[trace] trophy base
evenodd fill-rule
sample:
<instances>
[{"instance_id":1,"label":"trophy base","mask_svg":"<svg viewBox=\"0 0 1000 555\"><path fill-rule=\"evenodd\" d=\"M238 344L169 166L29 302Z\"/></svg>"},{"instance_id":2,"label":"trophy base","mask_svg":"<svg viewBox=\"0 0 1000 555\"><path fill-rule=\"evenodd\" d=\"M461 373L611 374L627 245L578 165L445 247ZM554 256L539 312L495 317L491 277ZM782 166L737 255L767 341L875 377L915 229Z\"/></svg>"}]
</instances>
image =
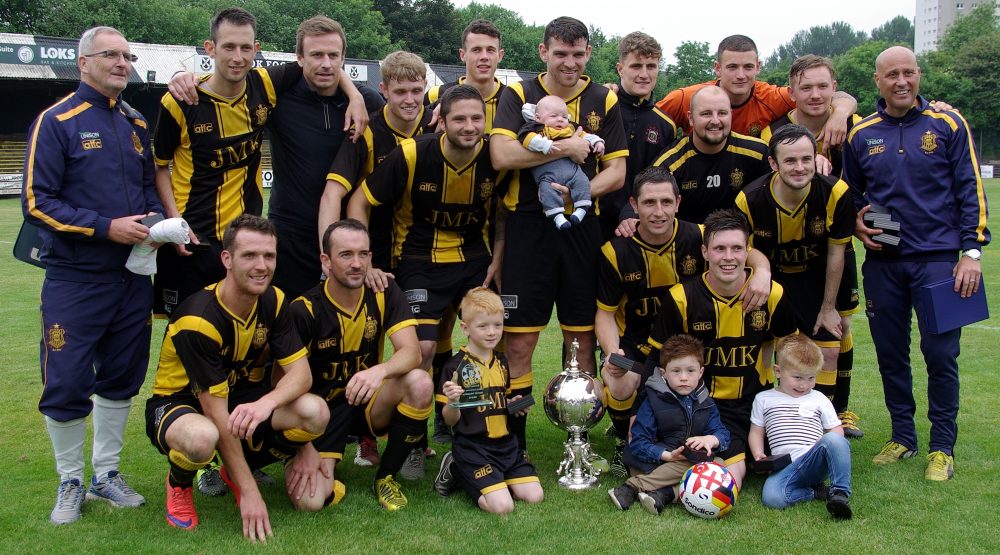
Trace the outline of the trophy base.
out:
<instances>
[{"instance_id":1,"label":"trophy base","mask_svg":"<svg viewBox=\"0 0 1000 555\"><path fill-rule=\"evenodd\" d=\"M581 490L588 489L595 486L599 481L597 476L590 475L592 476L582 476L582 477L566 476L562 477L557 481L560 486L570 490Z\"/></svg>"},{"instance_id":2,"label":"trophy base","mask_svg":"<svg viewBox=\"0 0 1000 555\"><path fill-rule=\"evenodd\" d=\"M457 409L467 408L484 407L492 407L494 404L492 400L486 399L488 400L465 401L453 402L449 402L448 405L449 407Z\"/></svg>"}]
</instances>

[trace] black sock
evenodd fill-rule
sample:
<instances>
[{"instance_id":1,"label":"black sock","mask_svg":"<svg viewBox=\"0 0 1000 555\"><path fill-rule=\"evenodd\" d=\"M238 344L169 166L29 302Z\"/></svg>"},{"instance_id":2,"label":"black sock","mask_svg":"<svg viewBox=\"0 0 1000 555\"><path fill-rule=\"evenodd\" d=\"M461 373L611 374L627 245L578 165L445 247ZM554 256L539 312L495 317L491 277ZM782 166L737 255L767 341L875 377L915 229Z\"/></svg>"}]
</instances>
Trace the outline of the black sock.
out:
<instances>
[{"instance_id":1,"label":"black sock","mask_svg":"<svg viewBox=\"0 0 1000 555\"><path fill-rule=\"evenodd\" d=\"M178 487L185 488L192 487L193 482L198 470L206 466L210 461L192 461L183 453L175 449L171 449L168 455L170 470L168 474L168 482L171 487Z\"/></svg>"},{"instance_id":2,"label":"black sock","mask_svg":"<svg viewBox=\"0 0 1000 555\"><path fill-rule=\"evenodd\" d=\"M606 409L609 418L614 428L616 438L620 441L625 441L627 438L632 410L637 395L633 394L629 399L622 401L616 399L612 397L605 386L606 397L608 401Z\"/></svg>"},{"instance_id":3,"label":"black sock","mask_svg":"<svg viewBox=\"0 0 1000 555\"><path fill-rule=\"evenodd\" d=\"M508 429L517 439L518 445L521 450L526 450L526 430L527 416L508 415L507 420ZM507 398L510 399L520 395L525 396L532 393L533 385L533 374L530 370L528 373L519 377L511 377L511 391Z\"/></svg>"},{"instance_id":4,"label":"black sock","mask_svg":"<svg viewBox=\"0 0 1000 555\"><path fill-rule=\"evenodd\" d=\"M849 406L849 401L854 358L853 338L850 332L841 342L841 351L838 356L837 363L837 374L835 390L833 398L834 410L839 413L845 411Z\"/></svg>"},{"instance_id":5,"label":"black sock","mask_svg":"<svg viewBox=\"0 0 1000 555\"><path fill-rule=\"evenodd\" d=\"M388 428L388 440L381 458L381 463L374 478L381 479L388 475L396 475L403 464L406 458L413 449L421 447L421 442L426 442L427 428L427 422L432 410L430 406L425 409L416 409L400 402L392 416Z\"/></svg>"}]
</instances>

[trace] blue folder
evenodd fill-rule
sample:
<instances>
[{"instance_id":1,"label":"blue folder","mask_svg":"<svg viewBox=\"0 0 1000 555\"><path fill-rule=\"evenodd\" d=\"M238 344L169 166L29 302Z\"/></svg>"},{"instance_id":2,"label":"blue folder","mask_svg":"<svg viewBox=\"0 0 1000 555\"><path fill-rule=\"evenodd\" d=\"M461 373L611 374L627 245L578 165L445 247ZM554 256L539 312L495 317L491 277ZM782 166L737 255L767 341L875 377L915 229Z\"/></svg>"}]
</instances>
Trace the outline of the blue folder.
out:
<instances>
[{"instance_id":1,"label":"blue folder","mask_svg":"<svg viewBox=\"0 0 1000 555\"><path fill-rule=\"evenodd\" d=\"M950 278L942 281L922 286L921 294L925 305L931 309L924 311L927 318L926 328L930 333L937 334L944 333L977 322L988 319L989 313L984 285L981 278L978 291L968 298L964 299L954 291L955 278Z\"/></svg>"}]
</instances>

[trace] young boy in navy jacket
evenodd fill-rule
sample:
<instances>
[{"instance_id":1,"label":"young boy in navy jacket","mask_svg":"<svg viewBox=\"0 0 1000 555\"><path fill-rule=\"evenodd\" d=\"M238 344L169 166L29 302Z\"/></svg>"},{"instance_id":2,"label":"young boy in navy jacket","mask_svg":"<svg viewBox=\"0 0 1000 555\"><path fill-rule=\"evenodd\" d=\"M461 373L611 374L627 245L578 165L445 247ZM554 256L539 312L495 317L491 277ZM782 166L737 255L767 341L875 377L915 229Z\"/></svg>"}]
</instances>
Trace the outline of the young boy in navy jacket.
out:
<instances>
[{"instance_id":1,"label":"young boy in navy jacket","mask_svg":"<svg viewBox=\"0 0 1000 555\"><path fill-rule=\"evenodd\" d=\"M666 505L679 500L678 484L684 473L694 463L686 456L699 452L710 458L712 453L726 449L730 435L721 421L718 409L701 380L704 369L704 346L698 339L687 335L677 335L666 341L660 353L660 365L646 383L646 397L640 406L631 429L631 439L625 451L624 460L630 470L631 477L621 485L608 491L611 500L619 510L627 510L637 499L645 509L657 516Z\"/></svg>"}]
</instances>

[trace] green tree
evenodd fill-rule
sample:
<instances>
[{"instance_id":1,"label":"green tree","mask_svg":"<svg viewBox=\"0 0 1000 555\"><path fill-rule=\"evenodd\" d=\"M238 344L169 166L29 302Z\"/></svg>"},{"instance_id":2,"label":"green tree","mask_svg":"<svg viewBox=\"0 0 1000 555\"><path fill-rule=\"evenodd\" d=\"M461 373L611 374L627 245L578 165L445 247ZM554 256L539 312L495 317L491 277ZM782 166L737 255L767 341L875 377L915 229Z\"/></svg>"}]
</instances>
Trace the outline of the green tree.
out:
<instances>
[{"instance_id":1,"label":"green tree","mask_svg":"<svg viewBox=\"0 0 1000 555\"><path fill-rule=\"evenodd\" d=\"M998 20L995 10L995 2L985 2L980 4L965 15L960 17L950 26L945 35L939 43L939 50L956 53L962 46L979 38L998 32Z\"/></svg>"},{"instance_id":2,"label":"green tree","mask_svg":"<svg viewBox=\"0 0 1000 555\"><path fill-rule=\"evenodd\" d=\"M799 57L806 54L813 54L830 57L845 53L852 48L866 41L868 37L865 32L855 30L846 22L839 21L825 26L814 26L807 30L798 31L789 42L779 46L775 53L768 57L765 66L768 70L777 69L787 72L794 60Z\"/></svg>"},{"instance_id":3,"label":"green tree","mask_svg":"<svg viewBox=\"0 0 1000 555\"><path fill-rule=\"evenodd\" d=\"M592 49L591 57L586 68L587 75L591 77L592 81L598 84L615 83L619 80L615 66L618 60L618 48L620 37L606 37L600 29L590 26L590 42Z\"/></svg>"},{"instance_id":4,"label":"green tree","mask_svg":"<svg viewBox=\"0 0 1000 555\"><path fill-rule=\"evenodd\" d=\"M245 6L258 18L258 39L265 49L287 52L295 52L295 35L298 25L304 20L319 14L325 15L340 22L344 27L347 40L347 55L354 58L380 59L396 48L391 41L389 29L381 14L373 9L372 0L249 0Z\"/></svg>"},{"instance_id":5,"label":"green tree","mask_svg":"<svg viewBox=\"0 0 1000 555\"><path fill-rule=\"evenodd\" d=\"M880 41L891 43L904 45L912 49L914 45L915 30L912 21L905 16L899 15L871 31L871 40Z\"/></svg>"},{"instance_id":6,"label":"green tree","mask_svg":"<svg viewBox=\"0 0 1000 555\"><path fill-rule=\"evenodd\" d=\"M0 6L0 32L36 34L42 23L47 11L41 2L34 0L5 0Z\"/></svg>"},{"instance_id":7,"label":"green tree","mask_svg":"<svg viewBox=\"0 0 1000 555\"><path fill-rule=\"evenodd\" d=\"M876 105L879 95L873 79L875 68L875 60L879 53L889 46L889 42L871 41L856 46L845 53L833 59L836 72L837 86L839 90L844 90L856 98L858 103L857 112L862 115L867 115L875 111Z\"/></svg>"},{"instance_id":8,"label":"green tree","mask_svg":"<svg viewBox=\"0 0 1000 555\"><path fill-rule=\"evenodd\" d=\"M452 64L456 63L457 51L460 45L460 36L462 28L458 15L449 0L374 0L373 7L383 15L390 31L390 39L404 48L420 55L426 62L433 63Z\"/></svg>"},{"instance_id":9,"label":"green tree","mask_svg":"<svg viewBox=\"0 0 1000 555\"><path fill-rule=\"evenodd\" d=\"M668 91L692 84L704 82L715 78L714 69L714 58L709 49L709 42L683 41L675 50L676 63L667 65L665 77L661 79L664 89ZM660 91L660 82L656 88Z\"/></svg>"}]
</instances>

